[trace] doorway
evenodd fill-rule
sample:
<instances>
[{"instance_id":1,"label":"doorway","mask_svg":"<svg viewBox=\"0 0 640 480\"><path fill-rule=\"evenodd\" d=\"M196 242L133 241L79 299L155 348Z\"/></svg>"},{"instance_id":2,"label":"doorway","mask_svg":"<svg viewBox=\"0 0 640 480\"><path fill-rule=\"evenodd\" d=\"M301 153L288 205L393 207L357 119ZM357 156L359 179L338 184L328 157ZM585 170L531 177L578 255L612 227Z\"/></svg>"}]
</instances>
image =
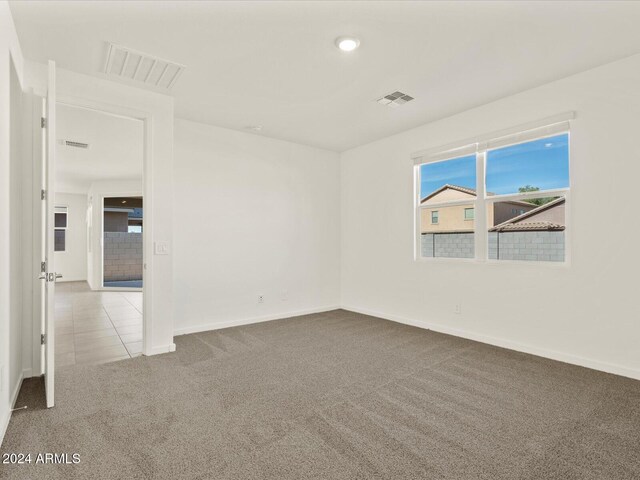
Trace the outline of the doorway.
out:
<instances>
[{"instance_id":1,"label":"doorway","mask_svg":"<svg viewBox=\"0 0 640 480\"><path fill-rule=\"evenodd\" d=\"M105 197L103 201L103 251L102 286L106 289L122 289L143 290L143 243L142 239L143 225L143 197L126 197L120 196L118 197Z\"/></svg>"},{"instance_id":2,"label":"doorway","mask_svg":"<svg viewBox=\"0 0 640 480\"><path fill-rule=\"evenodd\" d=\"M143 207L144 121L92 108L59 102L56 106L55 221L55 268L60 277L56 282L54 326L55 334L55 368L68 368L74 365L96 364L122 360L141 355L143 350L144 312L144 250Z\"/></svg>"}]
</instances>

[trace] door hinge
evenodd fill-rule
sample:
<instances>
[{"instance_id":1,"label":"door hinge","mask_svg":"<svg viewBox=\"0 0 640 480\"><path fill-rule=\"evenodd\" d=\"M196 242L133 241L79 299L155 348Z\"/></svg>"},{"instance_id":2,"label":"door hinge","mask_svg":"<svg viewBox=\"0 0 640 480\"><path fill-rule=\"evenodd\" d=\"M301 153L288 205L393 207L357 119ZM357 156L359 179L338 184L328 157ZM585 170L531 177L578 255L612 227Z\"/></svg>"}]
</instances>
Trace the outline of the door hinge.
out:
<instances>
[{"instance_id":1,"label":"door hinge","mask_svg":"<svg viewBox=\"0 0 640 480\"><path fill-rule=\"evenodd\" d=\"M46 271L46 262L42 261L44 262L41 262L41 273L47 272Z\"/></svg>"},{"instance_id":2,"label":"door hinge","mask_svg":"<svg viewBox=\"0 0 640 480\"><path fill-rule=\"evenodd\" d=\"M41 117L41 128L45 129L47 125L47 121L45 117Z\"/></svg>"},{"instance_id":3,"label":"door hinge","mask_svg":"<svg viewBox=\"0 0 640 480\"><path fill-rule=\"evenodd\" d=\"M43 332L41 335L41 345L45 345L46 340L46 336Z\"/></svg>"},{"instance_id":4,"label":"door hinge","mask_svg":"<svg viewBox=\"0 0 640 480\"><path fill-rule=\"evenodd\" d=\"M46 191L47 190L43 189L41 191L41 200L45 200L46 198Z\"/></svg>"}]
</instances>

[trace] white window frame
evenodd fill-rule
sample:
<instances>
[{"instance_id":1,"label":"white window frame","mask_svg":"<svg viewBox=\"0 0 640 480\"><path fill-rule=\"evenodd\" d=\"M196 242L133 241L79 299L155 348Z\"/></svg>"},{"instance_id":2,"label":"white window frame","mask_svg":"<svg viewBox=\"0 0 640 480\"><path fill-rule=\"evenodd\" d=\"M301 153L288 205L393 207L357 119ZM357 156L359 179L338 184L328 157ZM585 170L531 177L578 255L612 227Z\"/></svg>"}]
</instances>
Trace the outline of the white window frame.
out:
<instances>
[{"instance_id":1,"label":"white window frame","mask_svg":"<svg viewBox=\"0 0 640 480\"><path fill-rule=\"evenodd\" d=\"M571 187L571 145L570 120L575 119L575 112L568 112L479 137L441 147L417 152L412 155L414 166L414 260L422 262L468 262L492 265L514 265L569 267L571 258L571 232L570 211L571 201L570 197ZM537 261L489 259L488 242L487 208L496 202L542 198L552 196L565 197L565 243L564 262L549 261ZM569 176L569 184L566 188L487 196L486 191L486 168L488 151L550 137L556 136L566 133L569 137L569 156L568 160ZM474 258L437 257L421 257L421 211L425 208L438 208L444 206L468 205L473 202L474 212L474 241L475 249ZM476 197L474 201L466 200L440 202L421 206L421 183L420 170L422 165L455 159L476 154Z\"/></svg>"},{"instance_id":2,"label":"white window frame","mask_svg":"<svg viewBox=\"0 0 640 480\"><path fill-rule=\"evenodd\" d=\"M465 207L463 211L463 220L466 221L471 221L475 220L475 207ZM469 218L467 218L466 213L468 210L472 210L474 213L473 212L473 217Z\"/></svg>"},{"instance_id":3,"label":"white window frame","mask_svg":"<svg viewBox=\"0 0 640 480\"><path fill-rule=\"evenodd\" d=\"M54 213L64 213L66 217L65 227L55 227L55 220L54 223L54 239L55 237L55 231L62 230L65 232L65 250L55 250L55 245L54 246L54 254L66 254L68 251L67 238L68 240L69 216L69 209L68 205L55 205L54 210ZM55 211L57 209L65 209L65 212L59 212ZM55 240L54 243L55 244Z\"/></svg>"}]
</instances>

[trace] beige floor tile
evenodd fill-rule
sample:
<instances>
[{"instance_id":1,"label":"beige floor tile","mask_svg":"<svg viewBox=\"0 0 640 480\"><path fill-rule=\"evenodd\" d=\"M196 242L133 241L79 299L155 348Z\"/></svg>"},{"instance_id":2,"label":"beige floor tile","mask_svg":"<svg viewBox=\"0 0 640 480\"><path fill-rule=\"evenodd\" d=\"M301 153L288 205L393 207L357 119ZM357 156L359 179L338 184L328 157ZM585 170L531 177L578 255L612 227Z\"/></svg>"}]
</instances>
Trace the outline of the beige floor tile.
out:
<instances>
[{"instance_id":1,"label":"beige floor tile","mask_svg":"<svg viewBox=\"0 0 640 480\"><path fill-rule=\"evenodd\" d=\"M98 316L103 316L107 314L103 306L94 306L89 308L74 309L73 314L74 319L82 317L90 318Z\"/></svg>"},{"instance_id":2,"label":"beige floor tile","mask_svg":"<svg viewBox=\"0 0 640 480\"><path fill-rule=\"evenodd\" d=\"M109 318L105 311L101 313L97 313L81 315L74 315L74 322L89 322L99 320L108 320Z\"/></svg>"},{"instance_id":3,"label":"beige floor tile","mask_svg":"<svg viewBox=\"0 0 640 480\"><path fill-rule=\"evenodd\" d=\"M86 338L76 339L75 344L77 354L78 353L83 353L88 351L105 347L113 346L118 345L122 345L122 341L118 335L113 335L109 336L105 336L93 338Z\"/></svg>"},{"instance_id":4,"label":"beige floor tile","mask_svg":"<svg viewBox=\"0 0 640 480\"><path fill-rule=\"evenodd\" d=\"M57 288L56 303L56 364L61 367L76 364L94 364L120 360L140 355L142 350L142 312L143 292L91 291L86 282L66 282ZM126 348L123 339L127 342Z\"/></svg>"},{"instance_id":5,"label":"beige floor tile","mask_svg":"<svg viewBox=\"0 0 640 480\"><path fill-rule=\"evenodd\" d=\"M142 316L143 315L138 312L134 313L125 313L113 314L109 314L110 319L115 323L119 323L123 321L130 320L138 320L142 321Z\"/></svg>"},{"instance_id":6,"label":"beige floor tile","mask_svg":"<svg viewBox=\"0 0 640 480\"><path fill-rule=\"evenodd\" d=\"M75 352L68 352L66 353L56 353L54 362L55 362L55 368L67 366L75 364Z\"/></svg>"},{"instance_id":7,"label":"beige floor tile","mask_svg":"<svg viewBox=\"0 0 640 480\"><path fill-rule=\"evenodd\" d=\"M79 341L90 340L98 338L106 337L111 336L118 336L117 332L116 332L115 328L112 327L108 328L85 332L76 332L74 335L76 343Z\"/></svg>"},{"instance_id":8,"label":"beige floor tile","mask_svg":"<svg viewBox=\"0 0 640 480\"><path fill-rule=\"evenodd\" d=\"M119 335L121 340L126 344L127 343L132 343L140 341L142 341L142 332L138 333L122 334Z\"/></svg>"},{"instance_id":9,"label":"beige floor tile","mask_svg":"<svg viewBox=\"0 0 640 480\"><path fill-rule=\"evenodd\" d=\"M72 322L71 325L68 325L62 326L58 324L55 325L55 332L56 336L61 335L73 335L74 331L74 327Z\"/></svg>"},{"instance_id":10,"label":"beige floor tile","mask_svg":"<svg viewBox=\"0 0 640 480\"><path fill-rule=\"evenodd\" d=\"M142 333L142 324L138 324L140 325L128 325L124 326L116 325L115 327L117 332L121 335L123 334Z\"/></svg>"},{"instance_id":11,"label":"beige floor tile","mask_svg":"<svg viewBox=\"0 0 640 480\"><path fill-rule=\"evenodd\" d=\"M141 314L141 312L131 304L126 305L128 306L120 307L115 307L113 308L109 307L105 307L107 310L109 314L128 314L130 313Z\"/></svg>"},{"instance_id":12,"label":"beige floor tile","mask_svg":"<svg viewBox=\"0 0 640 480\"><path fill-rule=\"evenodd\" d=\"M138 326L142 327L143 323L142 317L138 318L134 318L116 319L118 320L111 319L113 324L116 328L126 326Z\"/></svg>"},{"instance_id":13,"label":"beige floor tile","mask_svg":"<svg viewBox=\"0 0 640 480\"><path fill-rule=\"evenodd\" d=\"M57 345L67 343L73 343L74 338L74 334L73 333L67 334L59 334L56 329L55 334L55 344Z\"/></svg>"},{"instance_id":14,"label":"beige floor tile","mask_svg":"<svg viewBox=\"0 0 640 480\"><path fill-rule=\"evenodd\" d=\"M107 329L113 326L108 319L102 319L98 320L89 321L74 323L74 333L80 333L92 331L99 330Z\"/></svg>"},{"instance_id":15,"label":"beige floor tile","mask_svg":"<svg viewBox=\"0 0 640 480\"><path fill-rule=\"evenodd\" d=\"M141 355L142 353L142 341L137 341L139 342L134 342L125 344L125 346L132 357Z\"/></svg>"},{"instance_id":16,"label":"beige floor tile","mask_svg":"<svg viewBox=\"0 0 640 480\"><path fill-rule=\"evenodd\" d=\"M59 354L64 354L71 353L75 352L75 344L73 340L69 341L65 341L61 343L55 342L55 344L54 351L56 355Z\"/></svg>"}]
</instances>

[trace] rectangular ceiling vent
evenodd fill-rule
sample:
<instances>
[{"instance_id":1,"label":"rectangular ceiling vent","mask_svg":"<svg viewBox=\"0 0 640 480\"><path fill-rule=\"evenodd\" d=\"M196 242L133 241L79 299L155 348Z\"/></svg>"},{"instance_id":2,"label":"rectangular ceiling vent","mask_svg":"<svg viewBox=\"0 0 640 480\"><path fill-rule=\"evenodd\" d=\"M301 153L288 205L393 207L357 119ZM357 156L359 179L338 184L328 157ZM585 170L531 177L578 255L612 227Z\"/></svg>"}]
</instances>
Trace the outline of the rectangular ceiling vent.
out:
<instances>
[{"instance_id":1,"label":"rectangular ceiling vent","mask_svg":"<svg viewBox=\"0 0 640 480\"><path fill-rule=\"evenodd\" d=\"M88 149L90 144L81 142L68 140L60 140L57 142L61 145L71 147L84 149Z\"/></svg>"},{"instance_id":2,"label":"rectangular ceiling vent","mask_svg":"<svg viewBox=\"0 0 640 480\"><path fill-rule=\"evenodd\" d=\"M378 99L377 102L383 105L391 107L397 107L406 103L410 101L414 100L414 98L400 91L397 91L390 94L384 96Z\"/></svg>"},{"instance_id":3,"label":"rectangular ceiling vent","mask_svg":"<svg viewBox=\"0 0 640 480\"><path fill-rule=\"evenodd\" d=\"M160 88L166 91L171 90L182 73L186 66L180 64L149 55L129 48L110 43L105 68L105 73L110 76L123 80L132 81L147 86Z\"/></svg>"}]
</instances>

